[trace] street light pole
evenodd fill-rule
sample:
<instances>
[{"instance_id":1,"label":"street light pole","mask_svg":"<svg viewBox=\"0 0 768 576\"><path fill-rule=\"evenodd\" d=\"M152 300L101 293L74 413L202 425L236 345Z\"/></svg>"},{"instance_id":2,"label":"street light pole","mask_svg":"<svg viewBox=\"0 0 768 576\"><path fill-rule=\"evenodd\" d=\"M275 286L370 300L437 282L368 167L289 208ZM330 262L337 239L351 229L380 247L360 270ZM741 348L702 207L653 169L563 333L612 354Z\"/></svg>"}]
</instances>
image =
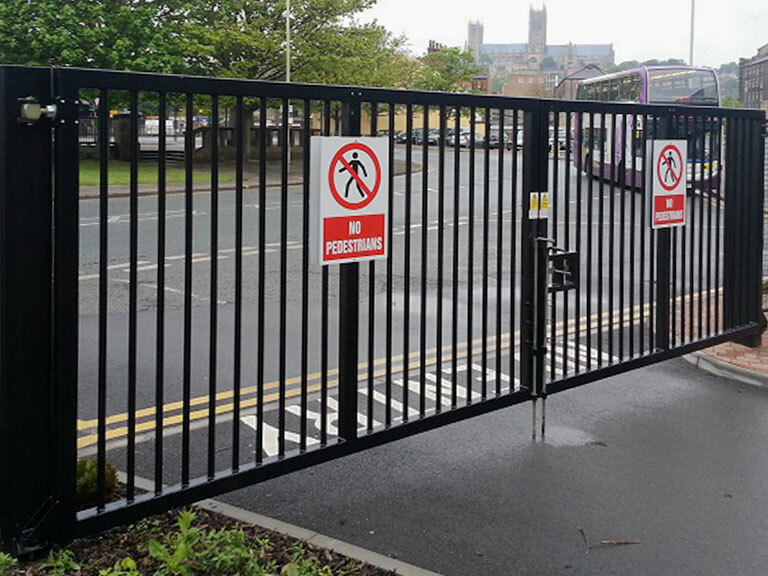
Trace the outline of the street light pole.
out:
<instances>
[{"instance_id":1,"label":"street light pole","mask_svg":"<svg viewBox=\"0 0 768 576\"><path fill-rule=\"evenodd\" d=\"M694 39L695 17L695 0L691 0L691 16L690 39L689 66L693 66L694 62Z\"/></svg>"},{"instance_id":2,"label":"street light pole","mask_svg":"<svg viewBox=\"0 0 768 576\"><path fill-rule=\"evenodd\" d=\"M291 27L290 23L291 13L291 0L286 0L286 13L285 17L286 33L286 48L285 52L286 56L286 82L291 83ZM288 126L283 128L286 128L285 134L288 139L287 154L287 160L289 167L291 164L291 137L290 126L291 106L289 101L288 106Z\"/></svg>"}]
</instances>

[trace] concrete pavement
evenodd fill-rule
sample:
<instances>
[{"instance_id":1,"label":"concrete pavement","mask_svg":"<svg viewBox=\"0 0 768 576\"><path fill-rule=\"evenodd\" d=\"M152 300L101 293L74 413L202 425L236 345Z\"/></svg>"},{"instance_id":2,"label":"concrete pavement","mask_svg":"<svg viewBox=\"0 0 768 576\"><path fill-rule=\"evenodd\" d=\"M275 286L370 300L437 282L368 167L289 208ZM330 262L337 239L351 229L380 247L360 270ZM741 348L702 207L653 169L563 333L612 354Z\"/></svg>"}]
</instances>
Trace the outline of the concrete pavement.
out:
<instances>
[{"instance_id":1,"label":"concrete pavement","mask_svg":"<svg viewBox=\"0 0 768 576\"><path fill-rule=\"evenodd\" d=\"M530 406L522 405L433 431L227 495L221 500L294 524L451 576L582 574L661 575L751 575L763 573L768 559L768 494L765 489L768 460L767 391L709 375L678 359L550 397L546 442L532 443ZM596 547L587 555L579 528L583 528L593 544L602 540L640 540L638 545Z\"/></svg>"}]
</instances>

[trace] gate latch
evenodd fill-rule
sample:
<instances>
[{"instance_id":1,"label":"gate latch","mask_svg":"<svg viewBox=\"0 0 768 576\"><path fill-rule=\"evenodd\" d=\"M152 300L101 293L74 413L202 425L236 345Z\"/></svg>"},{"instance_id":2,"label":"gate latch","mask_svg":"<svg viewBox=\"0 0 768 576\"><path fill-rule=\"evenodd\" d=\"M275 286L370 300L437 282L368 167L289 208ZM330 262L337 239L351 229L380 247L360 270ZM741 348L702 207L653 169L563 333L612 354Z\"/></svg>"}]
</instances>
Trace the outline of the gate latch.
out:
<instances>
[{"instance_id":1,"label":"gate latch","mask_svg":"<svg viewBox=\"0 0 768 576\"><path fill-rule=\"evenodd\" d=\"M577 287L579 280L579 261L577 252L563 250L556 248L551 248L549 256L550 264L550 274L551 282L548 288L549 293L571 290Z\"/></svg>"},{"instance_id":2,"label":"gate latch","mask_svg":"<svg viewBox=\"0 0 768 576\"><path fill-rule=\"evenodd\" d=\"M37 123L41 118L46 117L52 120L56 119L57 111L57 106L53 104L43 106L36 97L30 96L18 100L19 104L19 122L30 125Z\"/></svg>"}]
</instances>

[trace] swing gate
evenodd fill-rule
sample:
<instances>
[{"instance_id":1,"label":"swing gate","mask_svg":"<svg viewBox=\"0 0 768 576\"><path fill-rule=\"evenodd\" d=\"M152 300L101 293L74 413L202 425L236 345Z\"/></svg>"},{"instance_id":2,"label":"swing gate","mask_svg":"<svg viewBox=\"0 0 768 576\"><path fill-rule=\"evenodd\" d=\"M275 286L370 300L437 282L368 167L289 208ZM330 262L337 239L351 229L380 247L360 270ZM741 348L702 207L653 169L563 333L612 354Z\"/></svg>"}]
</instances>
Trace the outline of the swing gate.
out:
<instances>
[{"instance_id":1,"label":"swing gate","mask_svg":"<svg viewBox=\"0 0 768 576\"><path fill-rule=\"evenodd\" d=\"M18 551L117 525L481 414L548 395L730 340L754 343L763 330L761 261L763 232L764 116L760 111L555 101L71 69L1 67L0 76L0 535L4 547ZM388 261L320 268L309 260L309 140L315 135L381 135L390 144ZM682 228L651 229L645 143L656 138L688 139L686 222ZM96 491L88 502L76 496L78 459L95 463ZM122 472L123 495L112 496L107 475L112 465Z\"/></svg>"}]
</instances>

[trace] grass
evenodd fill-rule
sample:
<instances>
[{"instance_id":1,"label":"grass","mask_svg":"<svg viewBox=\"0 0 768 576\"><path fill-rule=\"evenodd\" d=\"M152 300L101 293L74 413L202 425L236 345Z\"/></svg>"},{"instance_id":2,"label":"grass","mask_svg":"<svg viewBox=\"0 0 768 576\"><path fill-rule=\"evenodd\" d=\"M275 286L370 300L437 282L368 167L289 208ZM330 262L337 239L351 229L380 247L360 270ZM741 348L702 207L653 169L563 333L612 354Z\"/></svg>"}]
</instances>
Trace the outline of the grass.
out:
<instances>
[{"instance_id":1,"label":"grass","mask_svg":"<svg viewBox=\"0 0 768 576\"><path fill-rule=\"evenodd\" d=\"M83 158L80 162L80 186L98 186L100 182L100 164L97 160ZM130 162L111 160L108 165L108 184L113 185L130 185ZM138 184L157 184L158 169L155 163L138 164ZM183 183L185 179L185 167L176 165L166 165L166 183ZM205 182L210 180L210 169L195 169L194 174L194 181ZM229 182L234 180L234 173L222 169L219 175L219 182Z\"/></svg>"}]
</instances>

